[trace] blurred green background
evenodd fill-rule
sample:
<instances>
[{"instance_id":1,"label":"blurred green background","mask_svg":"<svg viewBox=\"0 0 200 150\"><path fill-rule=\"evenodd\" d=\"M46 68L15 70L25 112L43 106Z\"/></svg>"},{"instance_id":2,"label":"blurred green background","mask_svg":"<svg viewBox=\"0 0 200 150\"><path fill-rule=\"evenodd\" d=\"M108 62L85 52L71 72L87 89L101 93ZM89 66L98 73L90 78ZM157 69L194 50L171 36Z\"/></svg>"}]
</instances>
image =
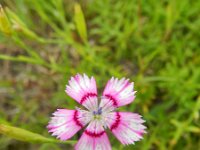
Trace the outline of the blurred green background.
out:
<instances>
[{"instance_id":1,"label":"blurred green background","mask_svg":"<svg viewBox=\"0 0 200 150\"><path fill-rule=\"evenodd\" d=\"M7 124L23 128L50 138L46 128L52 112L59 108L73 108L78 105L64 92L67 82L71 76L77 73L85 73L96 78L100 95L106 83L112 76L129 78L134 81L137 94L135 101L129 105L119 109L123 111L137 112L144 116L148 128L143 140L133 145L123 147L113 136L109 135L113 149L135 150L168 150L172 149L185 150L195 150L200 149L200 52L200 1L184 0L128 0L124 1L110 0L86 0L82 1L66 0L0 0L2 7L0 13L0 107L0 123ZM17 141L6 136L0 135L0 149L11 150L52 150L72 149L72 146L63 144L33 144ZM71 139L76 140L80 137L81 133Z\"/></svg>"}]
</instances>

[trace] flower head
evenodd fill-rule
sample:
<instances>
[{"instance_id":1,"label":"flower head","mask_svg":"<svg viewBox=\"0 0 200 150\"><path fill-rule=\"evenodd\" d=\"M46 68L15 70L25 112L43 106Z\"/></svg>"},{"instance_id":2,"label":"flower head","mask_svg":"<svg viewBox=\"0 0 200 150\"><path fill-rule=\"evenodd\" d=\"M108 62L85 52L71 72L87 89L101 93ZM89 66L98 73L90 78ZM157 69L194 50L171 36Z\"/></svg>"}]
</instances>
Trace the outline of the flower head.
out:
<instances>
[{"instance_id":1,"label":"flower head","mask_svg":"<svg viewBox=\"0 0 200 150\"><path fill-rule=\"evenodd\" d=\"M129 104L133 101L135 97L134 84L127 79L123 78L119 80L119 79L113 77L108 81L106 86L104 90L99 105L98 101L96 83L95 79L93 77L89 78L86 74L82 75L78 74L76 76L71 78L68 85L66 87L66 93L75 100L86 108L84 109L77 108L76 110L60 109L53 113L53 116L47 127L53 136L57 136L58 139L62 140L66 140L70 138L86 125L88 125L79 140L75 147L76 150L111 150L111 146L107 135L105 131L106 128L110 129L111 131L121 143L125 145L132 144L136 141L141 140L146 128L143 124L144 122L140 115L136 113L126 112L117 112L116 109L121 106Z\"/></svg>"}]
</instances>

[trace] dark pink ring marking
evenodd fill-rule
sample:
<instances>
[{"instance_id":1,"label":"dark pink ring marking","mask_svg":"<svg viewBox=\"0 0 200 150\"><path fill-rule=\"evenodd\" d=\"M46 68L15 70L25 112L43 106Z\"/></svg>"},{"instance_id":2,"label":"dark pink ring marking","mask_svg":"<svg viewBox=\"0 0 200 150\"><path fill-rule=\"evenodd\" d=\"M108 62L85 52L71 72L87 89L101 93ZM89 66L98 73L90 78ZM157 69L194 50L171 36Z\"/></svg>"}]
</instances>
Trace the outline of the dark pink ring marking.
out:
<instances>
[{"instance_id":1,"label":"dark pink ring marking","mask_svg":"<svg viewBox=\"0 0 200 150\"><path fill-rule=\"evenodd\" d=\"M120 116L119 112L116 112L116 121L112 124L110 129L111 131L119 126L121 116Z\"/></svg>"},{"instance_id":2,"label":"dark pink ring marking","mask_svg":"<svg viewBox=\"0 0 200 150\"><path fill-rule=\"evenodd\" d=\"M82 97L80 103L80 104L84 104L82 103L89 97L94 97L98 95L94 93L88 93Z\"/></svg>"},{"instance_id":3,"label":"dark pink ring marking","mask_svg":"<svg viewBox=\"0 0 200 150\"><path fill-rule=\"evenodd\" d=\"M78 113L77 109L76 111L75 109L73 120L74 118L75 123L82 128L83 126L80 121L79 121L77 117Z\"/></svg>"},{"instance_id":4,"label":"dark pink ring marking","mask_svg":"<svg viewBox=\"0 0 200 150\"><path fill-rule=\"evenodd\" d=\"M100 133L91 132L87 130L85 130L85 134L86 134L92 137L98 137L102 136L105 132L106 131L98 132Z\"/></svg>"},{"instance_id":5,"label":"dark pink ring marking","mask_svg":"<svg viewBox=\"0 0 200 150\"><path fill-rule=\"evenodd\" d=\"M109 98L113 103L113 104L116 108L118 106L117 101L112 95L106 94L105 97Z\"/></svg>"}]
</instances>

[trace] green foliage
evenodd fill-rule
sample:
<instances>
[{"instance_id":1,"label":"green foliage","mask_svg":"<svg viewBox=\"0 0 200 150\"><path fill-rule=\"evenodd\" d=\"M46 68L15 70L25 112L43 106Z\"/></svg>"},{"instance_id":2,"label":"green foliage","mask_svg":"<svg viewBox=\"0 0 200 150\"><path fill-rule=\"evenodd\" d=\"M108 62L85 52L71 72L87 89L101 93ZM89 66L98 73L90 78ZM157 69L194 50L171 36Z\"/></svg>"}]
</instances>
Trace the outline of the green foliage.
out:
<instances>
[{"instance_id":1,"label":"green foliage","mask_svg":"<svg viewBox=\"0 0 200 150\"><path fill-rule=\"evenodd\" d=\"M130 105L119 109L119 110L137 112L143 115L148 127L148 132L142 141L132 145L124 147L112 136L110 136L111 142L113 149L140 149L144 150L155 149L167 150L172 149L184 149L191 150L200 148L200 120L199 116L200 108L200 53L199 49L200 27L200 18L199 14L200 6L200 1L180 0L157 1L133 0L120 1L114 0L81 1L79 4L69 0L3 0L0 12L0 64L1 68L0 81L0 123L5 124L9 123L42 135L49 138L50 136L45 127L52 112L57 108L69 108L73 109L77 104L65 94L64 89L69 77L79 72L94 76L97 80L99 96L107 81L111 76L120 77L126 77L135 82L135 90L138 91L135 101ZM9 149L10 146L16 149L32 149L37 148L42 150L51 148L56 149L66 149L69 145L50 143L37 145L31 144L26 145L18 143L13 143L11 139L5 136L1 136L0 143L4 144L0 148ZM77 140L80 135L77 135L72 139Z\"/></svg>"}]
</instances>

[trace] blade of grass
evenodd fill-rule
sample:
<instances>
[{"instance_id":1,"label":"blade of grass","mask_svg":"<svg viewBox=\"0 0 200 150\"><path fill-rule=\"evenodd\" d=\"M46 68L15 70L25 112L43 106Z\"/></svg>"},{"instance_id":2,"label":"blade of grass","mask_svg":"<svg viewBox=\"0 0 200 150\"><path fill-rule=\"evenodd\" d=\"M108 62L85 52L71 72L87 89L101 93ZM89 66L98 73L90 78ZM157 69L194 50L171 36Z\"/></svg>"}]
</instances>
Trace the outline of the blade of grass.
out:
<instances>
[{"instance_id":1,"label":"blade of grass","mask_svg":"<svg viewBox=\"0 0 200 150\"><path fill-rule=\"evenodd\" d=\"M86 44L87 40L87 33L86 24L83 12L80 5L77 3L76 3L74 7L74 10L75 14L74 19L76 26L78 32L80 36L84 43L85 42Z\"/></svg>"},{"instance_id":2,"label":"blade of grass","mask_svg":"<svg viewBox=\"0 0 200 150\"><path fill-rule=\"evenodd\" d=\"M35 133L32 132L21 128L11 126L2 124L0 124L0 133L4 135L8 136L17 140L24 141L24 142L37 143L58 143L69 144L73 144L77 141L61 141L49 138L47 138L39 134Z\"/></svg>"}]
</instances>

